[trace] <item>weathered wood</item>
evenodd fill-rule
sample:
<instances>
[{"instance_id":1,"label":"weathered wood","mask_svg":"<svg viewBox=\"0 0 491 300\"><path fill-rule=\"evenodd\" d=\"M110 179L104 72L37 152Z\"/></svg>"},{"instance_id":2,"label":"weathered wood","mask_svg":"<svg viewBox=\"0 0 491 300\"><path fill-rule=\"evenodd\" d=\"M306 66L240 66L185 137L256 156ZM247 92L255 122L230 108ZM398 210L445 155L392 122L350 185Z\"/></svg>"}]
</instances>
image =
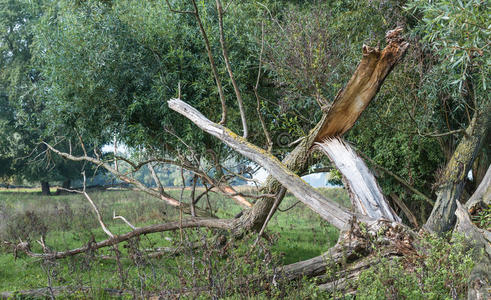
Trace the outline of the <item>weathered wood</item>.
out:
<instances>
[{"instance_id":1,"label":"weathered wood","mask_svg":"<svg viewBox=\"0 0 491 300\"><path fill-rule=\"evenodd\" d=\"M250 143L227 128L213 122L208 119L197 110L188 104L179 99L172 99L167 102L170 108L186 117L204 131L216 137L239 153L259 164L277 180L301 201L307 205L335 227L342 229L346 226L353 215L334 201L327 200L323 195L304 181L297 175L280 162L277 158L260 148Z\"/></svg>"},{"instance_id":2,"label":"weathered wood","mask_svg":"<svg viewBox=\"0 0 491 300\"><path fill-rule=\"evenodd\" d=\"M376 219L383 218L392 221L400 222L401 220L388 204L381 191L374 176L363 161L348 144L344 142L339 138L334 137L326 139L321 143L317 143L318 147L325 153L336 166L346 179L346 183L351 193L352 204L356 211L371 218Z\"/></svg>"},{"instance_id":3,"label":"weathered wood","mask_svg":"<svg viewBox=\"0 0 491 300\"><path fill-rule=\"evenodd\" d=\"M347 132L354 124L358 118L375 96L387 76L393 68L403 56L409 44L401 39L400 34L403 28L397 28L386 33L386 38L388 45L382 50L364 45L362 49L363 57L359 65L346 86L338 95L335 99L328 113L328 115L316 139L318 143L329 137L340 136Z\"/></svg>"},{"instance_id":4,"label":"weathered wood","mask_svg":"<svg viewBox=\"0 0 491 300\"><path fill-rule=\"evenodd\" d=\"M480 184L474 193L469 199L466 204L467 210L471 212L478 206L484 204L491 205L491 164L488 168L486 173Z\"/></svg>"}]
</instances>

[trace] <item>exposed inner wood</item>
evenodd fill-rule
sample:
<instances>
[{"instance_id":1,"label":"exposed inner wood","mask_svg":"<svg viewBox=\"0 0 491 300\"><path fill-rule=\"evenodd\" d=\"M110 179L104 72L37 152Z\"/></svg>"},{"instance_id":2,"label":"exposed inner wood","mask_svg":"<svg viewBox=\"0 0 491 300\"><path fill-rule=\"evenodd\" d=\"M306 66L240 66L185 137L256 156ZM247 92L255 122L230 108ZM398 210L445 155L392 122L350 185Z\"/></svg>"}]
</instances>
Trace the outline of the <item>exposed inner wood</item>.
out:
<instances>
[{"instance_id":1,"label":"exposed inner wood","mask_svg":"<svg viewBox=\"0 0 491 300\"><path fill-rule=\"evenodd\" d=\"M403 28L397 28L386 33L386 39L388 44L381 52L379 49L363 45L363 58L346 86L336 97L330 109L319 133L315 140L320 142L329 137L340 136L347 132L354 124L358 118L375 96L386 77L397 63L403 56L409 44L400 37Z\"/></svg>"},{"instance_id":2,"label":"exposed inner wood","mask_svg":"<svg viewBox=\"0 0 491 300\"><path fill-rule=\"evenodd\" d=\"M400 222L401 220L388 204L383 195L374 176L363 161L350 146L341 139L336 137L324 140L322 143L317 143L319 149L326 154L344 176L350 192L350 196L353 206L357 212L375 219L383 218L392 221Z\"/></svg>"}]
</instances>

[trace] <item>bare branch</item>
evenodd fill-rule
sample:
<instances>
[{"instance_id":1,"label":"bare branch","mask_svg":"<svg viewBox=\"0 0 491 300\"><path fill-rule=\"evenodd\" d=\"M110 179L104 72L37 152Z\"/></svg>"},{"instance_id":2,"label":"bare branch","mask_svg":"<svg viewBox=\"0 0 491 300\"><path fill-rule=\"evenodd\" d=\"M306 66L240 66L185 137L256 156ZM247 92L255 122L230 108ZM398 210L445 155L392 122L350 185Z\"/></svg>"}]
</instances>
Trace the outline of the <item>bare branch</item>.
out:
<instances>
[{"instance_id":1,"label":"bare branch","mask_svg":"<svg viewBox=\"0 0 491 300\"><path fill-rule=\"evenodd\" d=\"M105 162L92 157L86 156L74 156L67 153L62 152L56 149L47 143L43 142L50 150L61 156L70 160L77 161L85 161L90 162L96 165L104 168L108 171L115 175L122 180L135 186L140 190L155 197L159 198L167 203L172 206L177 207L182 206L185 212L185 213L189 213L189 206L185 204L180 204L180 202L165 192L161 195L159 192L147 187L139 181L135 179L116 171L112 166ZM199 209L197 209L200 216L206 216L209 214L207 212Z\"/></svg>"},{"instance_id":2,"label":"bare branch","mask_svg":"<svg viewBox=\"0 0 491 300\"><path fill-rule=\"evenodd\" d=\"M415 228L419 228L419 223L418 225L417 219L411 211L405 204L395 193L391 193L390 195L392 199L396 204L397 206L401 208L401 209L404 213L408 219L413 225Z\"/></svg>"},{"instance_id":3,"label":"bare branch","mask_svg":"<svg viewBox=\"0 0 491 300\"><path fill-rule=\"evenodd\" d=\"M243 100L238 86L235 80L230 63L225 42L223 26L223 15L222 6L220 0L216 0L216 4L217 8L219 24L219 30L220 42L223 56L228 73L234 89L238 103L242 123L243 131L243 138L247 139L248 135L248 130L246 117L245 110L243 104Z\"/></svg>"},{"instance_id":4,"label":"bare branch","mask_svg":"<svg viewBox=\"0 0 491 300\"><path fill-rule=\"evenodd\" d=\"M116 216L115 211L113 211L113 219L119 219L123 220L123 222L127 224L131 229L135 230L138 228L134 226L124 217L122 216Z\"/></svg>"},{"instance_id":5,"label":"bare branch","mask_svg":"<svg viewBox=\"0 0 491 300\"><path fill-rule=\"evenodd\" d=\"M257 103L256 110L261 123L262 128L266 139L268 152L272 152L273 143L263 117L261 113L261 105L260 98L258 92L259 85L261 74L262 62L262 58L264 50L264 22L262 22L261 25L261 48L259 57L258 70L257 78L256 83L254 87L254 92L256 99Z\"/></svg>"},{"instance_id":6,"label":"bare branch","mask_svg":"<svg viewBox=\"0 0 491 300\"><path fill-rule=\"evenodd\" d=\"M99 242L90 242L86 245L79 248L59 252L43 253L36 253L31 251L30 246L28 242L22 242L17 245L14 245L9 242L3 242L6 244L14 247L14 250L23 252L31 257L49 259L59 259L64 258L105 247L112 246L138 236L152 233L169 231L173 230L177 230L181 228L197 228L201 227L223 229L228 231L231 227L231 220L227 220L203 218L192 218L179 221L175 221L163 224L151 225L137 228L127 233L115 236Z\"/></svg>"},{"instance_id":7,"label":"bare branch","mask_svg":"<svg viewBox=\"0 0 491 300\"><path fill-rule=\"evenodd\" d=\"M102 217L97 207L86 191L86 178L85 171L82 172L83 178L83 190L81 191L68 189L60 188L61 189L70 192L82 194L88 201L91 205L95 212L99 223L104 232L111 238L115 237L114 236L109 230L102 220Z\"/></svg>"},{"instance_id":8,"label":"bare branch","mask_svg":"<svg viewBox=\"0 0 491 300\"><path fill-rule=\"evenodd\" d=\"M156 173L154 169L154 168L150 162L148 165L148 167L151 173L152 178L153 178L158 188L159 193L162 195L164 193L164 189L161 182Z\"/></svg>"},{"instance_id":9,"label":"bare branch","mask_svg":"<svg viewBox=\"0 0 491 300\"><path fill-rule=\"evenodd\" d=\"M276 196L275 201L271 209L270 210L266 219L262 226L262 227L253 245L254 248L255 246L261 237L270 219L278 206L280 201L284 196L286 192L286 188L282 187L279 192Z\"/></svg>"},{"instance_id":10,"label":"bare branch","mask_svg":"<svg viewBox=\"0 0 491 300\"><path fill-rule=\"evenodd\" d=\"M225 125L227 118L227 109L225 99L221 82L218 73L217 69L212 53L208 37L204 28L200 17L198 8L195 0L191 0L194 8L194 14L196 18L202 35L204 40L207 53L212 71L217 87L222 107L222 117L219 124Z\"/></svg>"}]
</instances>

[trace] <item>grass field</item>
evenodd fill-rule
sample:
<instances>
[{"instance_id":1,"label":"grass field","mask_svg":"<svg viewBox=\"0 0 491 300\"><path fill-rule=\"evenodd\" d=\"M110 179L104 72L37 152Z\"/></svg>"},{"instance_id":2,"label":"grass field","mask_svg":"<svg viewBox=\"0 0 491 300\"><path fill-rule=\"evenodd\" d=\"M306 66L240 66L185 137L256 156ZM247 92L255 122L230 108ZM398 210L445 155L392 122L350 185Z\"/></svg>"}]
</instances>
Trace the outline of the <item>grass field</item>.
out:
<instances>
[{"instance_id":1,"label":"grass field","mask_svg":"<svg viewBox=\"0 0 491 300\"><path fill-rule=\"evenodd\" d=\"M109 248L57 261L45 261L20 254L16 259L6 246L0 249L0 291L15 291L50 286L88 286L94 288L131 288L149 291L158 291L164 289L178 289L190 282L183 282L184 278L207 278L192 274L207 269L225 273L229 271L238 272L235 263L232 271L229 257L221 256L214 250L188 247L191 255L165 255L159 258L145 258L142 262L134 258L128 259L128 254L137 249L177 246L198 241L208 245L216 232L212 230L186 230L183 241L180 231L151 234L119 245L122 258L119 265L116 260L103 259L103 255L115 257L115 250ZM77 194L53 196L41 196L37 190L0 190L0 240L15 242L29 240L33 251L41 252L41 247L36 241L43 235L48 248L60 251L82 246L93 240L98 241L108 238L99 226L95 215L86 199ZM336 243L338 231L301 203L286 212L277 212L269 223L267 232L275 241L270 247L271 253L279 264L291 263L317 256ZM176 220L179 215L178 211L165 205L159 200L138 192L130 191L94 191L89 194L98 206L106 224L114 234L120 234L131 230L120 220L112 220L113 213L124 216L136 227ZM223 218L231 218L241 210L229 199L217 194L211 193L210 202L216 215ZM320 189L326 196L346 205L349 199L343 189ZM250 237L234 247L237 261L242 259L241 253L246 254L254 237ZM285 209L297 201L293 196L287 195L280 207ZM243 266L243 274L258 272L257 265ZM181 190L169 190L175 197L179 198ZM183 200L189 199L189 191L184 191ZM198 262L189 257L201 257Z\"/></svg>"}]
</instances>

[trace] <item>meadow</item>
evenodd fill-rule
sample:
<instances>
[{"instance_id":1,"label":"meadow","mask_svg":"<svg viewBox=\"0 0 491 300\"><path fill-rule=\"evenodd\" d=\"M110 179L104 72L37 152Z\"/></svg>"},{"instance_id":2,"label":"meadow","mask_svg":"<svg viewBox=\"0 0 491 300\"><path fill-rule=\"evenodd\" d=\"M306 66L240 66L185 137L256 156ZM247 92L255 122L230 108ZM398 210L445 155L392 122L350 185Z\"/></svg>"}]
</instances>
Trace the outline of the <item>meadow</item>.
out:
<instances>
[{"instance_id":1,"label":"meadow","mask_svg":"<svg viewBox=\"0 0 491 300\"><path fill-rule=\"evenodd\" d=\"M339 232L300 202L286 212L277 211L271 220L264 239L254 248L255 235L246 236L240 241L227 241L226 247L215 247L219 231L196 229L150 234L121 243L117 248L108 247L56 261L29 257L22 253L15 253L3 241L18 242L29 241L33 252L42 252L42 248L37 241L43 238L48 249L60 251L80 247L91 241L98 241L108 238L100 227L93 209L81 194L69 194L53 196L41 196L38 190L4 190L0 190L0 239L3 245L0 251L0 291L17 291L48 287L67 287L66 296L96 298L113 295L112 291L125 291L130 298L137 294L143 297L149 293L158 293L164 290L185 295L183 291L194 291L193 298L200 294L197 288L204 285L211 286L215 294L223 296L230 293L230 288L238 289L235 293L242 295L255 292L249 285L262 285L254 281L254 276L272 271L277 266L307 259L321 254L336 243ZM122 220L112 218L114 214L123 216L136 227L179 220L179 211L167 206L160 200L139 192L129 190L89 191L89 193L101 212L104 222L112 233L121 234L131 230ZM217 193L210 193L210 204L215 215L222 218L232 218L242 209L231 200ZM320 189L326 196L345 205L349 203L346 191L340 188ZM281 211L298 202L292 195L287 195L280 206ZM151 255L151 250L172 248L177 250L157 255ZM181 189L171 189L170 193L178 199L181 197ZM190 198L190 190L184 190L182 196L185 202ZM67 292L78 287L77 293ZM205 206L206 201L202 200L201 206Z\"/></svg>"}]
</instances>

